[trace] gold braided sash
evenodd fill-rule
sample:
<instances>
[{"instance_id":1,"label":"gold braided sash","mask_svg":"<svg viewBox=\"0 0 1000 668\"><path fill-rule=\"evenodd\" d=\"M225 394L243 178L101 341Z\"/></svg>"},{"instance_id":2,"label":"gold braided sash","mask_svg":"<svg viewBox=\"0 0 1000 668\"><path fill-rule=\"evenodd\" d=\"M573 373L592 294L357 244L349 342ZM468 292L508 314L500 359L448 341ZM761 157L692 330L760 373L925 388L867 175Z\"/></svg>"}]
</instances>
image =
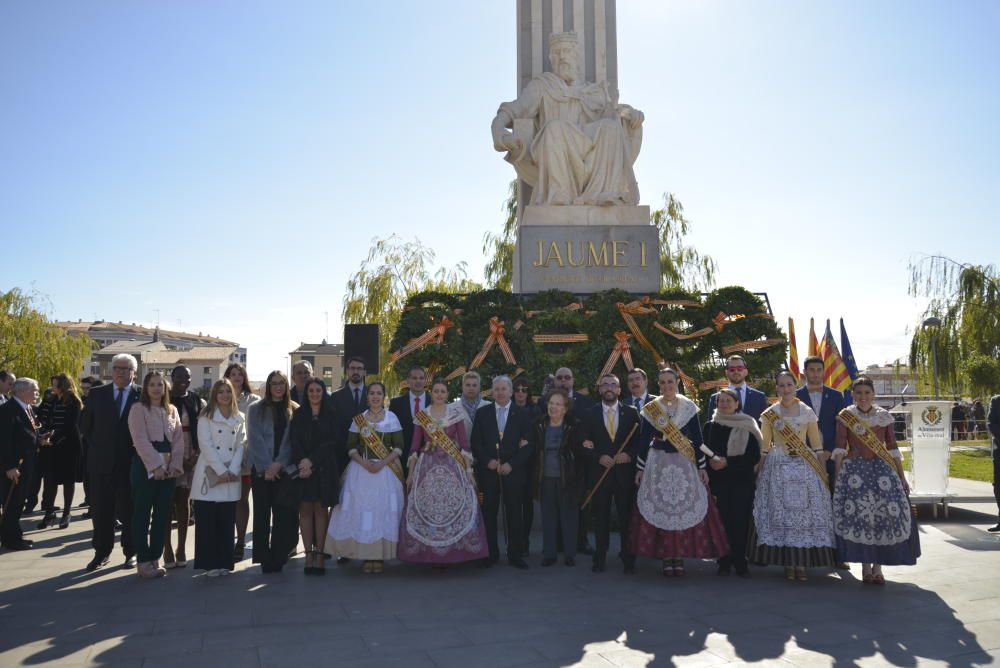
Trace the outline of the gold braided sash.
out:
<instances>
[{"instance_id":1,"label":"gold braided sash","mask_svg":"<svg viewBox=\"0 0 1000 668\"><path fill-rule=\"evenodd\" d=\"M831 489L825 466L816 456L790 424L780 418L773 409L762 414L761 418L767 421L772 430L779 434L791 451L792 456L801 456L814 470L827 489Z\"/></svg>"},{"instance_id":2,"label":"gold braided sash","mask_svg":"<svg viewBox=\"0 0 1000 668\"><path fill-rule=\"evenodd\" d=\"M681 454L697 467L697 461L694 447L690 440L685 436L667 414L658 400L653 400L645 405L642 410L643 415L656 429L660 431Z\"/></svg>"},{"instance_id":3,"label":"gold braided sash","mask_svg":"<svg viewBox=\"0 0 1000 668\"><path fill-rule=\"evenodd\" d=\"M892 457L884 443L879 439L872 429L853 412L845 408L839 412L837 418L846 428L852 432L871 450L894 471L897 471Z\"/></svg>"},{"instance_id":4,"label":"gold braided sash","mask_svg":"<svg viewBox=\"0 0 1000 668\"><path fill-rule=\"evenodd\" d=\"M439 423L425 410L421 410L417 415L415 419L429 436L433 445L440 448L460 464L463 471L467 468L467 464L460 448L445 432Z\"/></svg>"},{"instance_id":5,"label":"gold braided sash","mask_svg":"<svg viewBox=\"0 0 1000 668\"><path fill-rule=\"evenodd\" d=\"M382 442L376 431L368 421L364 418L363 414L358 414L353 419L354 424L358 427L360 435L367 446L370 449L381 459L386 459L391 453ZM388 466L399 479L401 483L405 485L405 481L401 465L397 459L389 463Z\"/></svg>"}]
</instances>

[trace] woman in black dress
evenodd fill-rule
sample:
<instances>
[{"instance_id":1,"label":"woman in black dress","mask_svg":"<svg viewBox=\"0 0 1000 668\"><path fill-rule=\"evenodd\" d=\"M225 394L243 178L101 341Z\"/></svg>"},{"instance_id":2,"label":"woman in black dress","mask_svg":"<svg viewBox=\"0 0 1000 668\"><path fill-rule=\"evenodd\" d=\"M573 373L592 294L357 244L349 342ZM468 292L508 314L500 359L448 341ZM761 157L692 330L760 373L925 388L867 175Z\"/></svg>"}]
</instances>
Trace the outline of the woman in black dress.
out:
<instances>
[{"instance_id":1,"label":"woman in black dress","mask_svg":"<svg viewBox=\"0 0 1000 668\"><path fill-rule=\"evenodd\" d=\"M42 506L47 512L37 528L44 529L55 521L54 505L58 486L63 485L63 513L58 527L62 529L67 528L71 520L70 512L78 476L81 447L81 434L78 426L82 403L78 395L73 379L64 373L52 377L53 398L48 416L47 425L51 432L47 466L43 472L44 480Z\"/></svg>"},{"instance_id":2,"label":"woman in black dress","mask_svg":"<svg viewBox=\"0 0 1000 668\"><path fill-rule=\"evenodd\" d=\"M756 422L751 416L739 412L740 402L738 393L728 388L719 391L717 408L710 421L703 428L704 443L716 454L708 460L710 487L726 531L731 552L718 560L718 575L729 575L734 565L737 575L743 577L749 577L746 553L746 547L755 491L755 468L760 460L760 445L762 437Z\"/></svg>"},{"instance_id":3,"label":"woman in black dress","mask_svg":"<svg viewBox=\"0 0 1000 668\"><path fill-rule=\"evenodd\" d=\"M294 412L290 427L291 461L298 466L298 477L300 489L299 521L306 557L305 574L325 575L325 555L323 551L329 518L329 508L337 504L339 495L339 473L336 456L337 432L332 403L327 396L324 383L312 378L305 386L306 402Z\"/></svg>"}]
</instances>

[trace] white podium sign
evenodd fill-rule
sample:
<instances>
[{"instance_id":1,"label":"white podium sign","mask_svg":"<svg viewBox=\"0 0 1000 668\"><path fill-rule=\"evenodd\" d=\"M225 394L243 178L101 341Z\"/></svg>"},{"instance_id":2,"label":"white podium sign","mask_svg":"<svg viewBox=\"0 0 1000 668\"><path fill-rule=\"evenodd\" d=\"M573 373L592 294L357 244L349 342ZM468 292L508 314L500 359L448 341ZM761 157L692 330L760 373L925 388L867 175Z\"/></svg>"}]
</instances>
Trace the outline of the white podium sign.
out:
<instances>
[{"instance_id":1,"label":"white podium sign","mask_svg":"<svg viewBox=\"0 0 1000 668\"><path fill-rule=\"evenodd\" d=\"M948 489L951 436L951 401L916 401L907 403L911 416L912 438L911 462L912 476L911 487L913 496L930 495L948 495Z\"/></svg>"}]
</instances>

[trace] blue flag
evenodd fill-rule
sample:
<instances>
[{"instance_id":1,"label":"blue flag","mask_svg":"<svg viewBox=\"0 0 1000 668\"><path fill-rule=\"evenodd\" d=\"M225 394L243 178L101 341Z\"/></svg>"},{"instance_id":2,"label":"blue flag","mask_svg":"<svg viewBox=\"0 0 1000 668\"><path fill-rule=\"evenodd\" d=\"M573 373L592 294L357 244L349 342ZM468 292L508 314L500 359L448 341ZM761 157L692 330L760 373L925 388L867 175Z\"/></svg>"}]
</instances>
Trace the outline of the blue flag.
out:
<instances>
[{"instance_id":1,"label":"blue flag","mask_svg":"<svg viewBox=\"0 0 1000 668\"><path fill-rule=\"evenodd\" d=\"M849 375L852 382L859 376L859 372L845 328L843 319L841 317L840 321L841 355ZM854 403L850 390L844 392L846 404Z\"/></svg>"}]
</instances>

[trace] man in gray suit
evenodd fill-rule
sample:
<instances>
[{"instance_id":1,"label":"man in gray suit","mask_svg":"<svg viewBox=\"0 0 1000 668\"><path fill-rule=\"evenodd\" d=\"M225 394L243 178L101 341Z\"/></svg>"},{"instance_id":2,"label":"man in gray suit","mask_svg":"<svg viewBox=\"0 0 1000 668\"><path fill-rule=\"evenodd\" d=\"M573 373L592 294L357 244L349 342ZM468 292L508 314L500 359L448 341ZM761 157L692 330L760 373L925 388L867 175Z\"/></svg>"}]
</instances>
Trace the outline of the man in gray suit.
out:
<instances>
[{"instance_id":1,"label":"man in gray suit","mask_svg":"<svg viewBox=\"0 0 1000 668\"><path fill-rule=\"evenodd\" d=\"M132 504L129 471L134 450L127 420L129 411L140 396L140 389L134 382L138 362L131 355L119 354L112 359L112 383L95 388L88 393L86 406L81 416L81 431L88 444L87 462L93 530L92 544L96 554L85 569L90 573L107 564L114 546L115 518L122 524L121 542L125 558L123 568L130 569L136 566L131 527Z\"/></svg>"}]
</instances>

